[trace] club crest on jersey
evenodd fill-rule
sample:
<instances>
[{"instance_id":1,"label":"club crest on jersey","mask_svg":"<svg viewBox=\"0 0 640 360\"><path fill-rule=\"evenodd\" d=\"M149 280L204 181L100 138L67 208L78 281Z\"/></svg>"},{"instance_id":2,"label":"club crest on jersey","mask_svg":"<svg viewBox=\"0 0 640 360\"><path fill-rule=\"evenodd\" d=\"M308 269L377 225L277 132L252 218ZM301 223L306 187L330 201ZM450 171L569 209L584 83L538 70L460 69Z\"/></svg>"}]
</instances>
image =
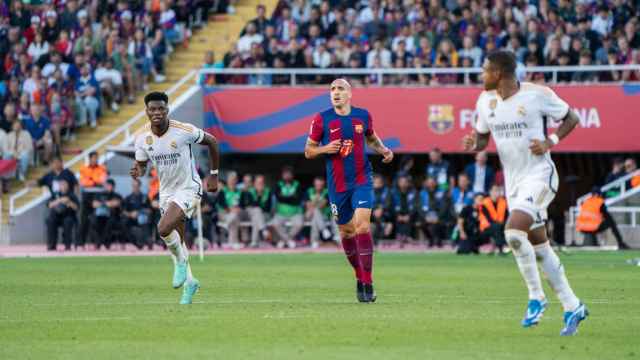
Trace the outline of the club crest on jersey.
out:
<instances>
[{"instance_id":1,"label":"club crest on jersey","mask_svg":"<svg viewBox=\"0 0 640 360\"><path fill-rule=\"evenodd\" d=\"M358 124L354 125L355 132L358 134L362 134L363 132L363 125L361 124Z\"/></svg>"},{"instance_id":2,"label":"club crest on jersey","mask_svg":"<svg viewBox=\"0 0 640 360\"><path fill-rule=\"evenodd\" d=\"M171 147L175 149L177 149L177 143L174 141L173 140L170 144Z\"/></svg>"},{"instance_id":3,"label":"club crest on jersey","mask_svg":"<svg viewBox=\"0 0 640 360\"><path fill-rule=\"evenodd\" d=\"M341 157L345 158L346 157L352 152L353 148L353 141L349 139L343 141L339 152Z\"/></svg>"},{"instance_id":4,"label":"club crest on jersey","mask_svg":"<svg viewBox=\"0 0 640 360\"><path fill-rule=\"evenodd\" d=\"M145 141L147 145L151 145L153 142L153 137L151 136L147 136L145 140Z\"/></svg>"},{"instance_id":5,"label":"club crest on jersey","mask_svg":"<svg viewBox=\"0 0 640 360\"><path fill-rule=\"evenodd\" d=\"M489 107L492 111L496 109L497 105L497 99L491 99L489 103Z\"/></svg>"},{"instance_id":6,"label":"club crest on jersey","mask_svg":"<svg viewBox=\"0 0 640 360\"><path fill-rule=\"evenodd\" d=\"M429 114L428 121L429 127L434 133L439 134L445 134L453 130L454 126L454 122L453 105L445 104L447 105L429 105Z\"/></svg>"},{"instance_id":7,"label":"club crest on jersey","mask_svg":"<svg viewBox=\"0 0 640 360\"><path fill-rule=\"evenodd\" d=\"M519 115L523 117L526 116L526 111L524 107L525 106L519 106L517 109L518 116Z\"/></svg>"}]
</instances>

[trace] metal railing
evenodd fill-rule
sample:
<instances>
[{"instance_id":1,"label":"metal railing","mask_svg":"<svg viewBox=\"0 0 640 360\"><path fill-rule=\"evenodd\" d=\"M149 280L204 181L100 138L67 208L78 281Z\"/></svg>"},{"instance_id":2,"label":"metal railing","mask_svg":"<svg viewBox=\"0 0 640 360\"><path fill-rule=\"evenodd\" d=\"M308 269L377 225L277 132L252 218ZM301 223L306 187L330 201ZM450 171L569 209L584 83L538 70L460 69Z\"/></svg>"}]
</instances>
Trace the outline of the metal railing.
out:
<instances>
[{"instance_id":1,"label":"metal railing","mask_svg":"<svg viewBox=\"0 0 640 360\"><path fill-rule=\"evenodd\" d=\"M628 184L632 177L636 176L640 176L640 169L633 172L602 186L600 189L602 193L604 193L612 189L619 189L619 194L613 197L606 199L605 204L608 205L616 203L636 193L640 192L640 188L629 187ZM576 203L578 207L591 195L589 193L579 197Z\"/></svg>"},{"instance_id":2,"label":"metal railing","mask_svg":"<svg viewBox=\"0 0 640 360\"><path fill-rule=\"evenodd\" d=\"M294 86L298 85L300 76L311 76L316 75L333 76L366 75L375 75L376 79L377 85L384 85L384 78L393 75L443 75L450 74L459 75L461 74L468 77L472 74L478 74L482 73L482 68L478 67L471 68L227 68L209 68L200 70L199 75L213 74L226 75L283 75L290 76L290 81L289 85ZM553 66L525 67L516 71L519 73L521 69L525 73L535 73L552 74L549 83L556 84L558 79L558 73L569 72L593 72L598 73L616 71L640 71L640 64L631 64L629 65L600 65L578 66Z\"/></svg>"},{"instance_id":3,"label":"metal railing","mask_svg":"<svg viewBox=\"0 0 640 360\"><path fill-rule=\"evenodd\" d=\"M99 149L115 139L119 136L124 135L124 142L130 142L135 134L131 129L145 114L144 110L141 110L124 124L97 142L93 145L74 157L70 160L64 163L64 168L69 168L81 161L87 162L90 153ZM49 192L46 190L39 196L30 201L19 208L16 208L16 201L27 194L32 189L25 187L11 196L9 200L9 212L10 216L20 215L29 209L45 200L49 197ZM177 82L166 91L169 96L190 80L196 80L197 70L191 70ZM100 159L101 164L107 159L106 154L103 154Z\"/></svg>"}]
</instances>

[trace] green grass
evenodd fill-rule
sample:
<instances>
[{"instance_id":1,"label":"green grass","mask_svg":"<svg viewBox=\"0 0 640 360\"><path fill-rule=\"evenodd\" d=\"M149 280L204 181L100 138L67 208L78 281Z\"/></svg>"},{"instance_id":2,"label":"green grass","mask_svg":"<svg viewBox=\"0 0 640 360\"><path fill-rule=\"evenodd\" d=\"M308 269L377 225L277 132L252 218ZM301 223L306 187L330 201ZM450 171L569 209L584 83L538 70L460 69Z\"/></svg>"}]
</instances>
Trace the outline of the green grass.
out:
<instances>
[{"instance_id":1,"label":"green grass","mask_svg":"<svg viewBox=\"0 0 640 360\"><path fill-rule=\"evenodd\" d=\"M640 359L640 268L626 264L625 259L640 256L638 253L581 253L561 256L574 289L590 308L591 315L574 338L560 338L562 309L550 289L546 288L551 305L539 327L525 330L519 324L526 302L525 289L512 257L459 257L447 254L377 254L375 276L379 301L374 304L356 304L351 270L341 254L255 255L210 256L202 263L193 259L193 271L204 287L191 306L177 306L180 292L170 287L172 267L169 257L0 259L0 359L240 359L568 359Z\"/></svg>"}]
</instances>

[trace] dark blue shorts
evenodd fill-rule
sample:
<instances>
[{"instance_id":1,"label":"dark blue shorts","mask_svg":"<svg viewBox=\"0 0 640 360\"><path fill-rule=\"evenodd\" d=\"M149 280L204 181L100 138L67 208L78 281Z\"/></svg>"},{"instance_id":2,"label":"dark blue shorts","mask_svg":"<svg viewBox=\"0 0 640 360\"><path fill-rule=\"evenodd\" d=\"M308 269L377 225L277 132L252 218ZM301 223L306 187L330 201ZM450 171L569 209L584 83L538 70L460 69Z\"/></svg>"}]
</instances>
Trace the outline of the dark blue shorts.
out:
<instances>
[{"instance_id":1,"label":"dark blue shorts","mask_svg":"<svg viewBox=\"0 0 640 360\"><path fill-rule=\"evenodd\" d=\"M371 209L372 207L374 197L372 187L368 186L360 186L344 192L329 194L331 210L334 217L338 225L343 225L349 223L353 217L356 208L362 208Z\"/></svg>"}]
</instances>

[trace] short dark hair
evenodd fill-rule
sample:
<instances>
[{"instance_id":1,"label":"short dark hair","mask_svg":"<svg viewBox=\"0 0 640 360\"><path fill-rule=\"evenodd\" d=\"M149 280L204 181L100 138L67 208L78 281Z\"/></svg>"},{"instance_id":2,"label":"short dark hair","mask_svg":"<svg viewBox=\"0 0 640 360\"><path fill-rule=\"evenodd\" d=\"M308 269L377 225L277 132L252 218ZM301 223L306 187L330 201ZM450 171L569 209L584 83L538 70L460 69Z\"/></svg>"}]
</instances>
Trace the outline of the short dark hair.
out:
<instances>
[{"instance_id":1,"label":"short dark hair","mask_svg":"<svg viewBox=\"0 0 640 360\"><path fill-rule=\"evenodd\" d=\"M489 62L503 73L504 75L515 76L516 64L516 60L515 55L510 51L501 50L490 53L487 58Z\"/></svg>"},{"instance_id":2,"label":"short dark hair","mask_svg":"<svg viewBox=\"0 0 640 360\"><path fill-rule=\"evenodd\" d=\"M99 153L95 151L91 151L89 154L89 156L90 158L94 156L97 156L98 154Z\"/></svg>"},{"instance_id":3,"label":"short dark hair","mask_svg":"<svg viewBox=\"0 0 640 360\"><path fill-rule=\"evenodd\" d=\"M168 104L168 97L166 93L162 92L152 92L147 94L144 98L145 105L147 106L149 102L154 101L162 101Z\"/></svg>"}]
</instances>

